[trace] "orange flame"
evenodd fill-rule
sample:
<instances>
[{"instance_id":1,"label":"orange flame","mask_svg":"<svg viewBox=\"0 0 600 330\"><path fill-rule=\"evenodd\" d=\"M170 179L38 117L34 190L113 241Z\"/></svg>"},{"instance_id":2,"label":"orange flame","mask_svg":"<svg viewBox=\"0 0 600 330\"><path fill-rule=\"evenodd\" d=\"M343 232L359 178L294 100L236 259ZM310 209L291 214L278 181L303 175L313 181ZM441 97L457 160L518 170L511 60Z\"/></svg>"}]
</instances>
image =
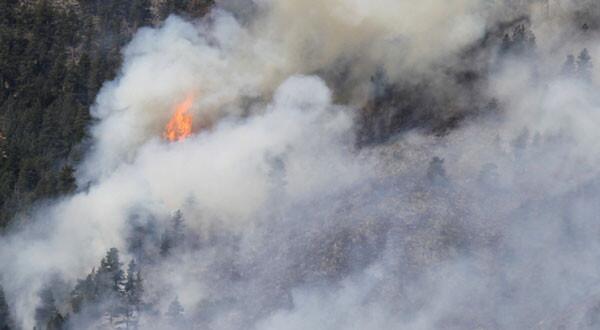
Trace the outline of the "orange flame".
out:
<instances>
[{"instance_id":1,"label":"orange flame","mask_svg":"<svg viewBox=\"0 0 600 330\"><path fill-rule=\"evenodd\" d=\"M184 140L191 135L192 131L192 115L189 114L189 111L192 106L194 101L194 97L190 95L182 102L176 106L174 114L169 121L166 126L164 134L163 133L164 138L171 142L180 141Z\"/></svg>"}]
</instances>

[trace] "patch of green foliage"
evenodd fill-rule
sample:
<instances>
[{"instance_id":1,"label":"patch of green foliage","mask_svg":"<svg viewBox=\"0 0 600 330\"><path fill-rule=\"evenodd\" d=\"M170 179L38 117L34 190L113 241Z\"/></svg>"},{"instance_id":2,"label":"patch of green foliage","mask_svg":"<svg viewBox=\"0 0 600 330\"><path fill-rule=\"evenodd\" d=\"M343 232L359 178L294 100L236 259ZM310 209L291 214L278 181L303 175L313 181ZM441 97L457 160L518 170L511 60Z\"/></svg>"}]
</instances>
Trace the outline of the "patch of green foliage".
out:
<instances>
[{"instance_id":1,"label":"patch of green foliage","mask_svg":"<svg viewBox=\"0 0 600 330\"><path fill-rule=\"evenodd\" d=\"M205 14L213 0L191 1L168 0L159 8L153 8L150 0L121 1L117 0L81 0L73 4L49 0L26 2L15 0L0 0L0 229L4 228L16 214L27 210L34 202L67 194L77 189L74 177L74 168L82 153L87 130L91 123L90 108L103 83L114 78L121 63L121 48L128 42L139 27L158 24L172 12L194 16Z\"/></svg>"}]
</instances>

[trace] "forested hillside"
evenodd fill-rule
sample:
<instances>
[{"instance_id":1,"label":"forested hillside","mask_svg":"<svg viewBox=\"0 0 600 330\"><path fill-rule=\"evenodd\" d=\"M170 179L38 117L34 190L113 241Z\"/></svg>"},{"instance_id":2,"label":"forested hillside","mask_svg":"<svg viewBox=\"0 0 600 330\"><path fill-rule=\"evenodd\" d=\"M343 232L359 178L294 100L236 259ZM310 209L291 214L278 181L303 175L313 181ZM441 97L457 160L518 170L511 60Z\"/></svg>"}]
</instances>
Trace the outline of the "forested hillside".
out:
<instances>
[{"instance_id":1,"label":"forested hillside","mask_svg":"<svg viewBox=\"0 0 600 330\"><path fill-rule=\"evenodd\" d=\"M163 1L140 0L128 1L111 0L78 1L42 0L38 1L0 0L0 228L5 227L16 213L26 211L34 202L71 192L76 189L75 180L73 176L74 166L82 155L86 130L90 124L90 109L103 82L114 79L122 59L121 49L131 38L138 28L160 24L170 13L178 13L189 16L202 16L212 4L212 0L192 1L171 0Z\"/></svg>"},{"instance_id":2,"label":"forested hillside","mask_svg":"<svg viewBox=\"0 0 600 330\"><path fill-rule=\"evenodd\" d=\"M414 329L600 329L600 148L600 65L600 5L594 0L232 0L32 1L0 0L0 330L165 329L263 330Z\"/></svg>"}]
</instances>

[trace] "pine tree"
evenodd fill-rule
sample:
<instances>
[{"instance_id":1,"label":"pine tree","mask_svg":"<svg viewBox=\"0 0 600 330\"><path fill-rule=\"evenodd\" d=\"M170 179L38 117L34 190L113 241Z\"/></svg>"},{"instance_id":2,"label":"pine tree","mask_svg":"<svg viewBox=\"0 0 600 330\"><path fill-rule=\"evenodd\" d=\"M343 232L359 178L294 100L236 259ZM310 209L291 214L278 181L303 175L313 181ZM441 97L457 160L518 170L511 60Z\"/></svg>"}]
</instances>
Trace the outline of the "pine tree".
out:
<instances>
[{"instance_id":1,"label":"pine tree","mask_svg":"<svg viewBox=\"0 0 600 330\"><path fill-rule=\"evenodd\" d=\"M136 306L140 305L142 301L143 287L143 282L140 269L135 260L131 260L128 265L128 269L125 284L125 292L128 298L128 301Z\"/></svg>"},{"instance_id":2,"label":"pine tree","mask_svg":"<svg viewBox=\"0 0 600 330\"><path fill-rule=\"evenodd\" d=\"M106 255L101 261L100 267L95 278L99 279L98 284L103 289L109 289L115 292L121 292L124 278L124 274L121 268L122 264L120 261L118 248L111 248Z\"/></svg>"},{"instance_id":3,"label":"pine tree","mask_svg":"<svg viewBox=\"0 0 600 330\"><path fill-rule=\"evenodd\" d=\"M137 329L139 316L144 304L142 298L144 291L143 281L140 268L134 260L130 261L126 274L122 271L119 252L116 248L111 248L102 259L98 271L93 270L84 280L79 280L71 294L70 302L74 314L79 315L77 318L79 322L94 322L105 316L109 324L119 327L124 326L128 329Z\"/></svg>"},{"instance_id":4,"label":"pine tree","mask_svg":"<svg viewBox=\"0 0 600 330\"><path fill-rule=\"evenodd\" d=\"M9 330L14 329L14 325L11 318L10 313L9 307L6 301L3 289L0 286L0 330Z\"/></svg>"},{"instance_id":5,"label":"pine tree","mask_svg":"<svg viewBox=\"0 0 600 330\"><path fill-rule=\"evenodd\" d=\"M509 52L512 45L512 41L509 35L510 34L505 34L502 39L501 45L500 48L500 52L503 54L505 54Z\"/></svg>"},{"instance_id":6,"label":"pine tree","mask_svg":"<svg viewBox=\"0 0 600 330\"><path fill-rule=\"evenodd\" d=\"M74 171L73 167L67 165L63 167L59 174L59 179L57 189L62 193L68 193L74 191L76 188L76 183L74 177Z\"/></svg>"},{"instance_id":7,"label":"pine tree","mask_svg":"<svg viewBox=\"0 0 600 330\"><path fill-rule=\"evenodd\" d=\"M137 263L141 265L147 265L157 262L156 256L159 255L162 236L159 232L156 217L143 214L133 214L130 218L128 222L127 248L128 253L133 256Z\"/></svg>"},{"instance_id":8,"label":"pine tree","mask_svg":"<svg viewBox=\"0 0 600 330\"><path fill-rule=\"evenodd\" d=\"M171 250L181 245L185 238L185 226L183 214L180 210L177 210L173 217L171 221L171 228L167 229L163 235L161 241L161 245L160 249L161 256L168 256L171 252Z\"/></svg>"},{"instance_id":9,"label":"pine tree","mask_svg":"<svg viewBox=\"0 0 600 330\"><path fill-rule=\"evenodd\" d=\"M179 301L177 296L171 303L168 308L168 310L166 314L167 320L170 326L176 329L181 329L185 323L184 314L184 310L183 306L182 306Z\"/></svg>"},{"instance_id":10,"label":"pine tree","mask_svg":"<svg viewBox=\"0 0 600 330\"><path fill-rule=\"evenodd\" d=\"M41 302L35 310L36 329L47 329L49 324L53 323L56 320L62 318L59 314L56 304L54 296L52 291L48 286L40 291L39 295Z\"/></svg>"},{"instance_id":11,"label":"pine tree","mask_svg":"<svg viewBox=\"0 0 600 330\"><path fill-rule=\"evenodd\" d=\"M119 258L119 251L115 248L111 248L103 259L102 259L100 267L96 275L96 281L100 298L103 302L107 303L110 307L108 311L108 320L112 325L115 318L122 316L124 313L125 308L123 298L125 278L123 270L121 268L122 265Z\"/></svg>"},{"instance_id":12,"label":"pine tree","mask_svg":"<svg viewBox=\"0 0 600 330\"><path fill-rule=\"evenodd\" d=\"M371 78L371 82L373 86L373 98L378 99L385 97L388 92L390 85L389 79L386 73L384 68L378 68L375 73Z\"/></svg>"},{"instance_id":13,"label":"pine tree","mask_svg":"<svg viewBox=\"0 0 600 330\"><path fill-rule=\"evenodd\" d=\"M66 328L67 319L64 317L59 313L58 313L46 323L46 330L65 330Z\"/></svg>"},{"instance_id":14,"label":"pine tree","mask_svg":"<svg viewBox=\"0 0 600 330\"><path fill-rule=\"evenodd\" d=\"M71 294L71 304L74 313L80 313L89 306L93 306L98 303L99 299L99 295L98 288L96 282L96 273L94 268L91 273L87 276L85 280L79 280L77 284Z\"/></svg>"},{"instance_id":15,"label":"pine tree","mask_svg":"<svg viewBox=\"0 0 600 330\"><path fill-rule=\"evenodd\" d=\"M139 314L141 310L142 302L143 304L142 298L144 290L143 285L143 281L139 267L134 260L131 260L128 266L126 282L125 282L126 310L126 329L137 329L138 325Z\"/></svg>"},{"instance_id":16,"label":"pine tree","mask_svg":"<svg viewBox=\"0 0 600 330\"><path fill-rule=\"evenodd\" d=\"M579 55L577 61L577 73L578 77L584 81L588 82L592 82L592 72L593 66L591 57L587 49L583 49Z\"/></svg>"},{"instance_id":17,"label":"pine tree","mask_svg":"<svg viewBox=\"0 0 600 330\"><path fill-rule=\"evenodd\" d=\"M152 14L150 10L151 4L150 0L132 0L130 3L130 12L131 14L130 21L134 22L138 27L151 25L153 18Z\"/></svg>"},{"instance_id":18,"label":"pine tree","mask_svg":"<svg viewBox=\"0 0 600 330\"><path fill-rule=\"evenodd\" d=\"M501 54L510 54L518 56L529 56L534 54L536 46L536 39L534 34L529 28L522 24L515 26L512 32L512 35L506 34L504 36L501 43L500 50Z\"/></svg>"}]
</instances>

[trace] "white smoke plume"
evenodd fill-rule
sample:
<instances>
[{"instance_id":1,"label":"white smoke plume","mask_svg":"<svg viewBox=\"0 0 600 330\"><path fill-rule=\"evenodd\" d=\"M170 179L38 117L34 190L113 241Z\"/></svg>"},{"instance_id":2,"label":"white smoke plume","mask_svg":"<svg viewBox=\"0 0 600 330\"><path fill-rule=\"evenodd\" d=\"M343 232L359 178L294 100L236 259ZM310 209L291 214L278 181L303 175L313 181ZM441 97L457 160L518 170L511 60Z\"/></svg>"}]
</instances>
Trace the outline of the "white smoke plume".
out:
<instances>
[{"instance_id":1,"label":"white smoke plume","mask_svg":"<svg viewBox=\"0 0 600 330\"><path fill-rule=\"evenodd\" d=\"M111 247L119 248L125 261L140 256L131 249L133 226L158 227L145 240L168 227L173 212L180 209L186 221L186 244L177 254L145 264L145 299L161 311L140 316L141 329L166 329L163 313L177 296L194 328L223 329L507 329L597 326L583 310L600 294L598 203L600 98L595 94L597 69L591 72L591 82L560 74L566 55L587 48L592 58L600 58L600 44L594 31L580 32L578 12L595 4L585 0L551 7L540 1L429 0L421 1L299 0L250 2L226 0L200 21L187 21L174 15L158 28L141 28L124 52L124 62L118 78L104 85L91 112L98 122L91 129L92 145L78 172L79 193L39 207L29 225L0 238L0 279L21 328L33 328L39 289L56 278L71 286L86 276ZM382 69L392 84L425 79L435 98L469 99L457 83L448 77L449 69L463 70L467 49L481 47L481 52L499 52L503 31L496 31L497 45L484 45L489 32L524 15L535 37L537 56L473 58L473 66L490 65L489 76L478 88L485 99L495 100L499 109L468 118L444 135L417 129L403 131L383 145L356 148L356 121L372 97L375 73ZM175 106L191 94L194 134L184 141L171 143L161 137ZM71 312L66 297L60 311Z\"/></svg>"}]
</instances>

